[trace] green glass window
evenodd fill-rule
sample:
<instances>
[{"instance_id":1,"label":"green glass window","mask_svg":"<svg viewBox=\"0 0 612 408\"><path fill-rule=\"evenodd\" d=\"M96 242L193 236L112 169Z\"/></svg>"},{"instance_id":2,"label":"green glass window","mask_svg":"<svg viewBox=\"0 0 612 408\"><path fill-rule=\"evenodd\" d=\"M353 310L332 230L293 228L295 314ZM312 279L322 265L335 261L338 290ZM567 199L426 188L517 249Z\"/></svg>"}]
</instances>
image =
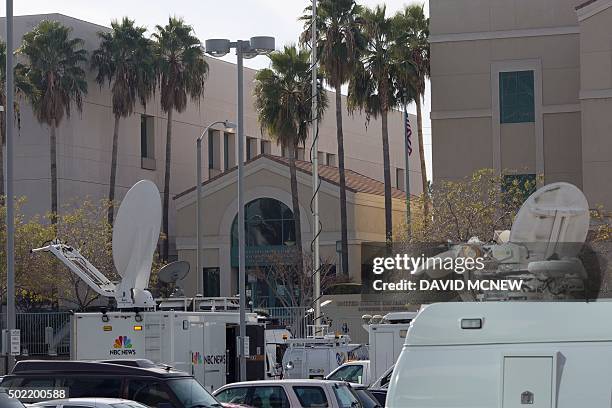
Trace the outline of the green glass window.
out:
<instances>
[{"instance_id":1,"label":"green glass window","mask_svg":"<svg viewBox=\"0 0 612 408\"><path fill-rule=\"evenodd\" d=\"M500 101L500 123L518 123L535 122L534 83L534 71L517 71L515 72L499 72Z\"/></svg>"}]
</instances>

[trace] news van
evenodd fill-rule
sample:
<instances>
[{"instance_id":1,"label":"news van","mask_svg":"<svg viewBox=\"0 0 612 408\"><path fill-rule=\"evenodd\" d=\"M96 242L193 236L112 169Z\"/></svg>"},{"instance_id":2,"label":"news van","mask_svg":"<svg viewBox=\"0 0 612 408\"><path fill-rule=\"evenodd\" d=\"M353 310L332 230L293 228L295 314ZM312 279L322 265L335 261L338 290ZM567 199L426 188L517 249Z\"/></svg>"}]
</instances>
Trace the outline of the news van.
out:
<instances>
[{"instance_id":1,"label":"news van","mask_svg":"<svg viewBox=\"0 0 612 408\"><path fill-rule=\"evenodd\" d=\"M423 309L411 324L404 346L392 375L386 403L386 407L437 408L528 408L606 408L612 406L612 325L608 324L612 315L612 302L466 302L434 304Z\"/></svg>"}]
</instances>

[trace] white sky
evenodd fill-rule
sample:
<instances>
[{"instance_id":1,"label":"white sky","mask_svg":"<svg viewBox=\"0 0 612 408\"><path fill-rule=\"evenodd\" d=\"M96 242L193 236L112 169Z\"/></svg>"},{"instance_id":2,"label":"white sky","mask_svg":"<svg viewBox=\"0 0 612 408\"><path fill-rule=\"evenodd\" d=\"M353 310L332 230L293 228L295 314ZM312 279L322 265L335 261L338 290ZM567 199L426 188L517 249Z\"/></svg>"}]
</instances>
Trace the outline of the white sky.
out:
<instances>
[{"instance_id":1,"label":"white sky","mask_svg":"<svg viewBox=\"0 0 612 408\"><path fill-rule=\"evenodd\" d=\"M169 15L182 16L193 28L202 41L208 38L246 39L256 35L270 35L275 37L277 48L289 43L295 43L302 29L302 24L296 20L311 1L305 0L142 0L106 0L102 1L84 0L17 0L14 4L14 15L53 13L60 13L102 25L109 26L111 20L127 16L135 20L140 25L144 25L153 31L155 24L165 24ZM428 89L425 100L423 128L428 177L431 178L431 126L429 117L430 107L430 94ZM387 14L392 15L406 4L417 2L428 2L428 0L359 0L360 4L371 6L383 3L387 4ZM260 57L245 61L245 66L253 68L261 68L269 65L266 57ZM236 57L229 55L223 58L233 62ZM5 16L5 7L1 7L0 15ZM416 135L416 124L412 125ZM415 112L414 105L409 110Z\"/></svg>"}]
</instances>

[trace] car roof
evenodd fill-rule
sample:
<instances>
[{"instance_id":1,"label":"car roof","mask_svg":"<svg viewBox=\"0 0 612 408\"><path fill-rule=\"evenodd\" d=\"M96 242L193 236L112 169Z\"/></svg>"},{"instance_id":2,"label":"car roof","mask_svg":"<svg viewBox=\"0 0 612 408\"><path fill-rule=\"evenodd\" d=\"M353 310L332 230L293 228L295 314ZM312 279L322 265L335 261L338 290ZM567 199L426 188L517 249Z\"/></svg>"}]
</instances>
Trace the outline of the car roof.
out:
<instances>
[{"instance_id":1,"label":"car roof","mask_svg":"<svg viewBox=\"0 0 612 408\"><path fill-rule=\"evenodd\" d=\"M77 403L103 403L108 404L129 403L142 405L143 404L134 401L125 399L117 398L105 398L83 397L78 398L71 398L52 400L40 402L32 405L34 407L47 406L45 405L53 404L58 405L56 404Z\"/></svg>"},{"instance_id":2,"label":"car roof","mask_svg":"<svg viewBox=\"0 0 612 408\"><path fill-rule=\"evenodd\" d=\"M184 372L175 370L168 366L156 365L147 360L134 360L130 363L128 360L106 361L84 361L72 360L68 361L64 360L24 360L16 363L11 373L7 378L11 376L42 374L77 374L92 373L96 375L140 376L145 376L162 378L185 377L192 377Z\"/></svg>"},{"instance_id":3,"label":"car roof","mask_svg":"<svg viewBox=\"0 0 612 408\"><path fill-rule=\"evenodd\" d=\"M222 389L240 386L263 386L284 385L282 384L291 385L309 385L313 386L317 385L338 384L348 384L343 381L330 380L312 379L283 379L281 380L261 380L253 381L237 382L225 385L219 388Z\"/></svg>"}]
</instances>

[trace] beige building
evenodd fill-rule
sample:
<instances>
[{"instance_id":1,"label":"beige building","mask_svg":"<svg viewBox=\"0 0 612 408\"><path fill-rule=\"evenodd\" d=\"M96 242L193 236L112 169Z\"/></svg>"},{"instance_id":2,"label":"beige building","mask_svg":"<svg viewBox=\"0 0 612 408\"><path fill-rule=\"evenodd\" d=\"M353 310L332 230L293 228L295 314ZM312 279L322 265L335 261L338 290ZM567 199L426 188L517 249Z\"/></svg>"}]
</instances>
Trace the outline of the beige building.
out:
<instances>
[{"instance_id":1,"label":"beige building","mask_svg":"<svg viewBox=\"0 0 612 408\"><path fill-rule=\"evenodd\" d=\"M543 175L546 183L557 181L568 181L584 189L591 205L612 206L612 76L612 0L504 0L431 0L431 57L433 160L433 180L455 179L469 175L476 169L492 168L509 177L533 177L537 174Z\"/></svg>"},{"instance_id":2,"label":"beige building","mask_svg":"<svg viewBox=\"0 0 612 408\"><path fill-rule=\"evenodd\" d=\"M108 194L113 126L110 91L107 86L99 87L95 82L93 72L88 72L89 91L84 101L82 114L72 111L72 117L63 121L58 129L58 172L60 205L76 204L87 196L95 200L106 198ZM215 121L228 119L236 121L236 65L213 58L207 58L210 68L204 98L199 103L190 103L184 113L174 114L170 193L171 198L195 185L195 140L207 125ZM151 179L162 191L164 182L166 115L161 109L158 91L145 107L138 106L133 115L120 121L116 196L120 200L128 189L140 179ZM26 215L44 214L50 210L49 147L48 127L38 124L27 104L22 104L21 128L15 139L15 191L18 196L26 196L27 202L23 209ZM374 120L366 127L366 117L359 114L351 116L344 112L344 128L346 168L376 180L383 179L380 122ZM203 143L204 174L206 179L216 176L233 167L237 162L235 134L211 131ZM99 46L97 33L108 28L59 14L15 16L15 48L20 44L22 36L44 19L56 20L73 29L73 35L83 39L89 53ZM261 132L253 106L252 90L255 70L245 68L245 132L247 139L246 160L262 153L281 156L280 148ZM405 169L404 158L404 135L402 115L395 111L389 118L393 186L403 189ZM324 165L337 166L337 153L334 110L329 108L320 126L319 159ZM195 218L177 222L176 212L188 197L171 201L170 220L171 255L178 256L178 251L193 244L188 240L175 240L176 236L187 238L192 230L180 230L181 226L193 225ZM411 191L416 195L420 192L420 168L418 149L411 155L410 174ZM339 217L338 203L323 201L321 212L336 222ZM308 206L305 202L303 211L305 235L309 232ZM236 197L236 189L228 187L224 193L229 204ZM302 174L304 201L308 195L311 182ZM274 182L275 189L281 187L286 199L287 186ZM308 159L308 150L301 149L298 157ZM5 31L5 20L0 18L0 33ZM227 182L232 176L217 179L215 183ZM210 221L210 204L204 218ZM219 205L218 211L225 211L227 207ZM265 177L258 182L265 184L269 181ZM329 98L332 102L335 98L330 92ZM412 117L413 128L417 121Z\"/></svg>"}]
</instances>

